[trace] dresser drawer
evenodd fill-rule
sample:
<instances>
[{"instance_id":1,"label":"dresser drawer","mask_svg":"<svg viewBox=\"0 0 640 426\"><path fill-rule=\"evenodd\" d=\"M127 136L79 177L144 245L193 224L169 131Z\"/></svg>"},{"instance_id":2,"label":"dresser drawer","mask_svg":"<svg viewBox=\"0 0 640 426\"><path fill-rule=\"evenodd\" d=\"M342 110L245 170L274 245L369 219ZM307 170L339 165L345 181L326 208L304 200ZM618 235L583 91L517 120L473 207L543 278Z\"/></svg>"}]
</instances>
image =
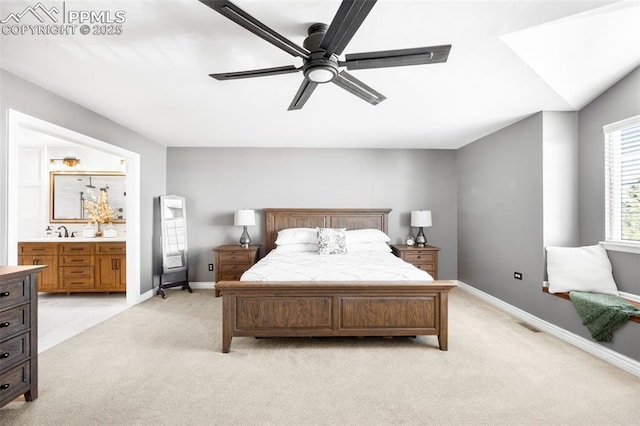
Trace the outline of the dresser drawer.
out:
<instances>
[{"instance_id":1,"label":"dresser drawer","mask_svg":"<svg viewBox=\"0 0 640 426\"><path fill-rule=\"evenodd\" d=\"M4 369L7 366L26 359L29 357L30 351L29 341L30 337L30 333L27 332L0 343L0 370Z\"/></svg>"},{"instance_id":2,"label":"dresser drawer","mask_svg":"<svg viewBox=\"0 0 640 426\"><path fill-rule=\"evenodd\" d=\"M20 305L20 306L0 312L0 339L20 332L25 331L29 328L30 320L30 305Z\"/></svg>"},{"instance_id":3,"label":"dresser drawer","mask_svg":"<svg viewBox=\"0 0 640 426\"><path fill-rule=\"evenodd\" d=\"M62 279L66 280L71 278L82 277L94 277L94 266L79 266L77 267L69 267L59 268L59 275Z\"/></svg>"},{"instance_id":4,"label":"dresser drawer","mask_svg":"<svg viewBox=\"0 0 640 426\"><path fill-rule=\"evenodd\" d=\"M96 243L96 254L126 254L126 243Z\"/></svg>"},{"instance_id":5,"label":"dresser drawer","mask_svg":"<svg viewBox=\"0 0 640 426\"><path fill-rule=\"evenodd\" d=\"M31 385L31 374L30 362L27 361L0 374L0 407L29 390Z\"/></svg>"},{"instance_id":6,"label":"dresser drawer","mask_svg":"<svg viewBox=\"0 0 640 426\"><path fill-rule=\"evenodd\" d=\"M19 255L55 255L57 245L54 243L19 243L18 250L19 248Z\"/></svg>"},{"instance_id":7,"label":"dresser drawer","mask_svg":"<svg viewBox=\"0 0 640 426\"><path fill-rule=\"evenodd\" d=\"M30 299L30 281L23 277L18 278L0 283L0 310L6 306L7 306L26 301Z\"/></svg>"},{"instance_id":8,"label":"dresser drawer","mask_svg":"<svg viewBox=\"0 0 640 426\"><path fill-rule=\"evenodd\" d=\"M63 255L65 256L59 256L59 260L60 262L59 266L94 266L94 256Z\"/></svg>"},{"instance_id":9,"label":"dresser drawer","mask_svg":"<svg viewBox=\"0 0 640 426\"><path fill-rule=\"evenodd\" d=\"M85 290L94 288L94 279L93 275L82 277L83 276L73 277L60 277L60 287L70 291Z\"/></svg>"},{"instance_id":10,"label":"dresser drawer","mask_svg":"<svg viewBox=\"0 0 640 426\"><path fill-rule=\"evenodd\" d=\"M62 243L59 248L60 254L67 255L94 255L94 243Z\"/></svg>"},{"instance_id":11,"label":"dresser drawer","mask_svg":"<svg viewBox=\"0 0 640 426\"><path fill-rule=\"evenodd\" d=\"M228 252L221 252L219 256L222 263L235 264L240 264L251 265L253 252L247 251L230 251Z\"/></svg>"},{"instance_id":12,"label":"dresser drawer","mask_svg":"<svg viewBox=\"0 0 640 426\"><path fill-rule=\"evenodd\" d=\"M433 252L424 250L414 251L403 254L402 258L407 262L416 264L419 263L433 262L435 258Z\"/></svg>"}]
</instances>

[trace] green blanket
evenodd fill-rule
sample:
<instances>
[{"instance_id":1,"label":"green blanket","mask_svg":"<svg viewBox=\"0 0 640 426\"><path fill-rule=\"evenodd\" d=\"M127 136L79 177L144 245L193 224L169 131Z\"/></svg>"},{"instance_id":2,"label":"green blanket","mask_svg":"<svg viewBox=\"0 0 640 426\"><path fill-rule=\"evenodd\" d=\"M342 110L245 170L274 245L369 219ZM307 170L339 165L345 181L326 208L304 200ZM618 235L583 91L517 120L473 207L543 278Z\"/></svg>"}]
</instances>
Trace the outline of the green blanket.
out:
<instances>
[{"instance_id":1,"label":"green blanket","mask_svg":"<svg viewBox=\"0 0 640 426\"><path fill-rule=\"evenodd\" d=\"M591 333L592 337L599 341L611 341L613 332L621 326L632 316L636 316L640 315L640 310L623 299L617 296L606 294L572 291L568 293L578 313Z\"/></svg>"}]
</instances>

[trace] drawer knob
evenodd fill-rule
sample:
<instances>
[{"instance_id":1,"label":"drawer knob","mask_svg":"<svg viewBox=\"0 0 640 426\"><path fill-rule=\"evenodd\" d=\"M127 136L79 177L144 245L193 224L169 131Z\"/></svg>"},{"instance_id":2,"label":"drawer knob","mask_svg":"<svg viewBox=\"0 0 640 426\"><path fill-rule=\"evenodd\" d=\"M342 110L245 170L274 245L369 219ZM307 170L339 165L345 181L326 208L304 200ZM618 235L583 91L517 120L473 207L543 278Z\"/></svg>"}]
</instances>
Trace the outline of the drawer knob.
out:
<instances>
[{"instance_id":1,"label":"drawer knob","mask_svg":"<svg viewBox=\"0 0 640 426\"><path fill-rule=\"evenodd\" d=\"M5 328L9 326L10 324L10 322L2 322L4 323L0 323L0 328Z\"/></svg>"},{"instance_id":2,"label":"drawer knob","mask_svg":"<svg viewBox=\"0 0 640 426\"><path fill-rule=\"evenodd\" d=\"M9 351L4 353L0 354L0 359L5 359L9 357L10 355Z\"/></svg>"},{"instance_id":3,"label":"drawer knob","mask_svg":"<svg viewBox=\"0 0 640 426\"><path fill-rule=\"evenodd\" d=\"M0 390L5 390L9 388L10 386L9 382L4 384L0 385Z\"/></svg>"},{"instance_id":4,"label":"drawer knob","mask_svg":"<svg viewBox=\"0 0 640 426\"><path fill-rule=\"evenodd\" d=\"M10 294L10 292L8 291L4 291L0 293L0 297L8 297Z\"/></svg>"}]
</instances>

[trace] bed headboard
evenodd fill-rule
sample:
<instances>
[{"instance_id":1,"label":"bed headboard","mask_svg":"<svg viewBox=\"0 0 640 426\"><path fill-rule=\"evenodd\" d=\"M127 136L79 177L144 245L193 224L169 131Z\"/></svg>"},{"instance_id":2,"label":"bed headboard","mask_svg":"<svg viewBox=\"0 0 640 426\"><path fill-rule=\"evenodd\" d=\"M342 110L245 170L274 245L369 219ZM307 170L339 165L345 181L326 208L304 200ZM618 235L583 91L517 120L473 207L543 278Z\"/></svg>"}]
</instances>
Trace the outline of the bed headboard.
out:
<instances>
[{"instance_id":1,"label":"bed headboard","mask_svg":"<svg viewBox=\"0 0 640 426\"><path fill-rule=\"evenodd\" d=\"M279 230L288 228L309 227L307 228L324 227L354 229L377 229L388 233L388 215L391 209L329 209L307 208L290 208L284 209L266 208L265 213L265 226L266 234L265 241L267 253L275 247L275 241Z\"/></svg>"}]
</instances>

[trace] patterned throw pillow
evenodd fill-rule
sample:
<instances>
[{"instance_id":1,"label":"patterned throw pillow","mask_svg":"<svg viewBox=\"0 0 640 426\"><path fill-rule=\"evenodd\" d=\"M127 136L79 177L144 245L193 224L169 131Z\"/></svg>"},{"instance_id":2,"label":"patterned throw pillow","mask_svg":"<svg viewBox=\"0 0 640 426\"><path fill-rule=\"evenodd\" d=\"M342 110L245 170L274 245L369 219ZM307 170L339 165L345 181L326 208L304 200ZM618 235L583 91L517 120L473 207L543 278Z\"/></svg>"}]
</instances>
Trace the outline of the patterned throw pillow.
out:
<instances>
[{"instance_id":1,"label":"patterned throw pillow","mask_svg":"<svg viewBox=\"0 0 640 426\"><path fill-rule=\"evenodd\" d=\"M339 254L343 254L347 253L346 242L346 228L318 228L318 252L320 255Z\"/></svg>"}]
</instances>

